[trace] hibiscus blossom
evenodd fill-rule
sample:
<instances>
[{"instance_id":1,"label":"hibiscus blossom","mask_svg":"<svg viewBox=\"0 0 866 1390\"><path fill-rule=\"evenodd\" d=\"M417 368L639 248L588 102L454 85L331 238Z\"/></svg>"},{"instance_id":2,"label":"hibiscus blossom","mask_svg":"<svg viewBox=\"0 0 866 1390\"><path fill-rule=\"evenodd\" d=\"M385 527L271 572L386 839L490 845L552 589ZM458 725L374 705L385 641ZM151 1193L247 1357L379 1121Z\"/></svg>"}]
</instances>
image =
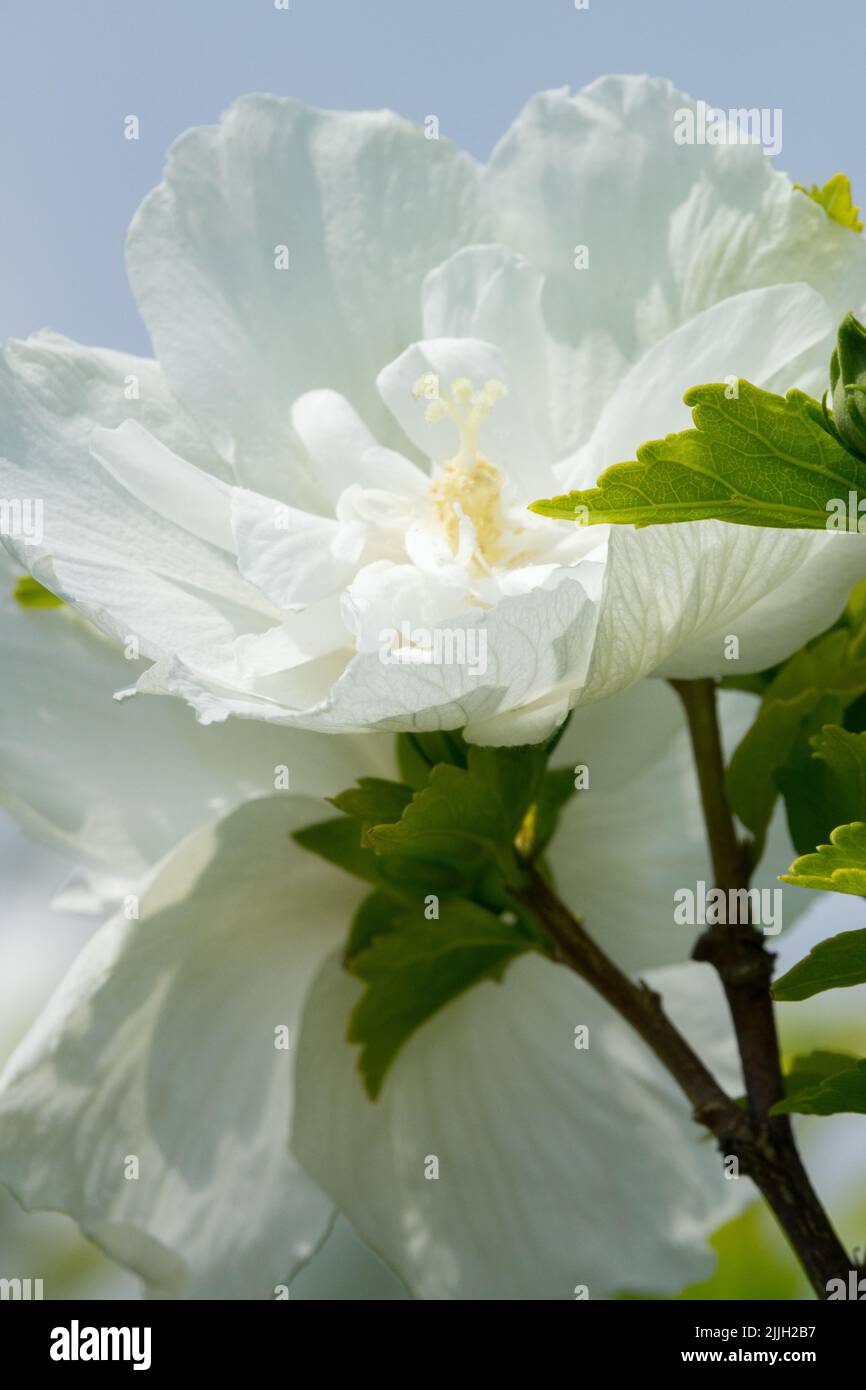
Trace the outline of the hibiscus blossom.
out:
<instances>
[{"instance_id":1,"label":"hibiscus blossom","mask_svg":"<svg viewBox=\"0 0 866 1390\"><path fill-rule=\"evenodd\" d=\"M289 833L321 816L320 800L365 772L394 776L391 730L461 728L478 743L537 742L562 722L571 704L617 698L578 711L555 755L564 768L592 759L592 791L566 806L549 857L561 895L623 967L656 981L674 1018L724 1083L740 1086L721 998L708 966L682 965L694 934L671 924L671 888L708 874L684 729L673 693L644 674L700 675L722 670L724 635L738 634L742 671L767 667L834 618L863 563L859 538L700 524L612 534L556 526L527 512L533 498L588 479L617 452L682 422L681 391L696 380L742 375L761 385L809 385L828 357L832 325L865 283L862 245L750 149L675 145L672 113L686 101L665 82L607 78L576 97L554 93L532 101L485 168L391 115L324 114L261 96L238 102L220 126L184 135L130 230L129 272L156 348L157 362L75 346L49 333L9 347L0 367L3 496L44 501L42 533L7 537L13 556L71 607L53 612L2 611L23 698L6 713L4 796L20 816L83 861L88 895L125 905L95 936L5 1071L0 1088L0 1174L27 1205L59 1207L159 1295L270 1297L325 1238L337 1206L420 1298L609 1296L625 1288L669 1292L708 1272L707 1237L747 1194L725 1181L677 1091L626 1025L577 978L540 956L517 960L500 987L487 982L456 999L410 1037L374 1106L363 1096L345 1026L359 986L339 969L339 946L362 892L354 881L291 844ZM437 661L430 635L444 630L486 661ZM151 700L111 704L140 656L134 688L187 701ZM791 855L768 853L767 883ZM587 1059L574 1044L580 1027L592 1038Z\"/></svg>"},{"instance_id":2,"label":"hibiscus blossom","mask_svg":"<svg viewBox=\"0 0 866 1390\"><path fill-rule=\"evenodd\" d=\"M164 183L146 199L129 232L129 271L160 365L74 347L46 334L9 348L0 381L7 435L0 485L7 496L44 499L44 535L13 540L17 555L42 582L115 637L131 637L151 664L136 688L184 696L205 723L233 714L320 730L455 728L479 743L535 742L552 731L575 701L598 699L650 673L701 676L725 670L724 637L738 636L740 673L769 666L832 621L864 564L859 538L702 524L605 535L550 524L526 511L529 501L581 481L683 420L682 390L698 381L743 376L760 385L812 385L829 357L832 324L865 290L863 241L788 182L754 146L681 146L673 141L674 114L687 101L665 82L611 77L572 98L562 91L535 98L497 148L487 168L390 114L325 114L261 96L239 101L218 127L189 131L172 149Z\"/></svg>"},{"instance_id":3,"label":"hibiscus blossom","mask_svg":"<svg viewBox=\"0 0 866 1390\"><path fill-rule=\"evenodd\" d=\"M27 1207L64 1210L111 1256L140 1275L150 1295L270 1299L327 1239L337 1209L419 1298L571 1298L580 1283L598 1298L623 1290L674 1291L713 1268L706 1238L751 1195L747 1184L728 1184L680 1094L623 1022L571 973L538 958L516 963L501 986L481 984L411 1037L375 1105L365 1097L345 1030L359 986L339 969L340 946L363 891L358 882L293 846L289 833L323 816L322 800L359 775L397 776L392 738L332 736L241 721L203 728L179 702L163 698L117 704L109 698L129 667L122 650L68 610L24 610L12 600L8 563L0 619L9 684L0 721L0 786L5 803L29 829L63 849L75 868L60 898L79 907L120 898L123 905L96 934L12 1058L0 1081L0 1177ZM555 757L562 768L590 761L592 788L566 805L549 855L560 892L625 969L647 974L696 1048L735 1093L742 1088L723 1000L708 966L678 965L690 951L696 931L672 924L672 886L710 876L687 737L676 698L662 682L644 682L610 701L576 713ZM769 885L792 856L785 835L775 835L759 883ZM749 723L750 700L730 694L724 722L733 742ZM273 795L274 773L289 764L294 791ZM786 922L803 907L803 895L786 889ZM441 1163L437 1183L424 1177L431 1154ZM578 1050L576 1030L586 1028L590 1048Z\"/></svg>"}]
</instances>

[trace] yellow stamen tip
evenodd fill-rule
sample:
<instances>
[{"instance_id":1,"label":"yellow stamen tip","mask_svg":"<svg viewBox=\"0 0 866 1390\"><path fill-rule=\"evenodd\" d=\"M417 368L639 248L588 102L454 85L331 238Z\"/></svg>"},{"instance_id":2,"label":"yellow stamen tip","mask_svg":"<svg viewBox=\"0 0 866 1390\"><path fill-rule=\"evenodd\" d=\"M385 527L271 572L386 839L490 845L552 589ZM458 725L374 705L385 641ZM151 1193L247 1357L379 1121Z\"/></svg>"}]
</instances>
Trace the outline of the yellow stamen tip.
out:
<instances>
[{"instance_id":1,"label":"yellow stamen tip","mask_svg":"<svg viewBox=\"0 0 866 1390\"><path fill-rule=\"evenodd\" d=\"M412 389L412 396L417 399L423 396L430 400L435 400L439 398L440 391L438 376L434 373L428 372L421 375L416 381Z\"/></svg>"}]
</instances>

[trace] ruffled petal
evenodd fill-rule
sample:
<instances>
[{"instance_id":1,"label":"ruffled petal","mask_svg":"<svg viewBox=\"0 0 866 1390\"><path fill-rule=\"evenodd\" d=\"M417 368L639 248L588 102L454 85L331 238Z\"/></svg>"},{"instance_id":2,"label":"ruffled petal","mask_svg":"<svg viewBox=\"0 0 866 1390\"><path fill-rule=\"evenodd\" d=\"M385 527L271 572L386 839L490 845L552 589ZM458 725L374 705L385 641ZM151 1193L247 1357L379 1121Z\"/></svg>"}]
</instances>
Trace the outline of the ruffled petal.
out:
<instances>
[{"instance_id":1,"label":"ruffled petal","mask_svg":"<svg viewBox=\"0 0 866 1390\"><path fill-rule=\"evenodd\" d=\"M369 1244L402 1277L416 1298L436 1300L572 1300L582 1284L594 1300L626 1292L668 1294L712 1272L708 1236L753 1194L746 1183L725 1181L718 1155L691 1119L688 1105L642 1044L589 988L567 970L534 957L516 961L500 986L486 981L452 1002L417 1031L403 1049L376 1103L369 1102L356 1069L356 1049L345 1042L348 1016L360 987L333 959L324 965L305 1004L300 1043L292 1149ZM709 966L686 965L651 977L676 1021L725 1083L737 1085L734 1049L723 999ZM588 1048L576 1047L576 1029L588 1028Z\"/></svg>"},{"instance_id":2,"label":"ruffled petal","mask_svg":"<svg viewBox=\"0 0 866 1390\"><path fill-rule=\"evenodd\" d=\"M0 1078L0 1175L25 1205L64 1210L110 1255L142 1276L151 1294L174 1297L247 1299L270 1298L313 1251L329 1228L330 1204L285 1148L292 1110L292 1076L301 1003L325 953L337 946L360 894L355 885L291 844L289 832L316 817L316 803L276 798L253 802L191 838L161 864L142 896L138 921L120 915L94 936Z\"/></svg>"},{"instance_id":3,"label":"ruffled petal","mask_svg":"<svg viewBox=\"0 0 866 1390\"><path fill-rule=\"evenodd\" d=\"M460 246L484 234L477 166L446 140L426 140L423 131L391 113L331 113L266 96L247 96L233 105L218 125L189 130L171 148L163 182L141 205L128 235L128 265L133 288L172 388L197 418L242 485L307 509L323 497L306 452L291 423L292 402L308 390L328 386L347 397L383 443L389 423L373 390L376 372L420 334L420 288L425 274Z\"/></svg>"}]
</instances>

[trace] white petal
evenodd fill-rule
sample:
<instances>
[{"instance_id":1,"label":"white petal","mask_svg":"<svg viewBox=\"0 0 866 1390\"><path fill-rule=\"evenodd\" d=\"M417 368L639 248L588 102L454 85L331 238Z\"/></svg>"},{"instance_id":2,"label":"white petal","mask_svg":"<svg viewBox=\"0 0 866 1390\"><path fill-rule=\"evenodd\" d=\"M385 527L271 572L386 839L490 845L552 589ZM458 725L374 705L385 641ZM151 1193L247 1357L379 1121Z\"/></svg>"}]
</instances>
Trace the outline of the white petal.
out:
<instances>
[{"instance_id":1,"label":"white petal","mask_svg":"<svg viewBox=\"0 0 866 1390\"><path fill-rule=\"evenodd\" d=\"M347 400L336 392L325 389L306 393L296 401L292 411L292 422L315 464L317 476L332 503L336 504L343 491L354 485L417 496L426 486L427 478L420 469L394 451L382 448Z\"/></svg>"},{"instance_id":2,"label":"white petal","mask_svg":"<svg viewBox=\"0 0 866 1390\"><path fill-rule=\"evenodd\" d=\"M422 1299L574 1299L576 1285L588 1285L592 1300L621 1292L672 1293L712 1271L707 1238L746 1198L746 1183L725 1182L718 1155L691 1120L689 1108L641 1043L584 984L569 972L533 956L514 963L502 984L483 983L451 1003L418 1030L400 1054L376 1103L368 1101L356 1069L356 1050L344 1041L348 1014L360 990L334 959L324 966L304 1006L292 1149L368 1242ZM675 1019L725 1082L736 1082L732 1039L722 996L709 967L689 965L653 977ZM589 1027L589 1049L575 1049L577 1026ZM439 1181L425 1177L432 1155L439 1159Z\"/></svg>"},{"instance_id":3,"label":"white petal","mask_svg":"<svg viewBox=\"0 0 866 1390\"><path fill-rule=\"evenodd\" d=\"M155 438L137 421L130 419L115 429L96 428L91 437L91 452L132 495L159 514L204 540L232 552L234 548L230 522L230 488L218 479L187 462Z\"/></svg>"},{"instance_id":4,"label":"white petal","mask_svg":"<svg viewBox=\"0 0 866 1390\"><path fill-rule=\"evenodd\" d=\"M345 667L342 652L273 677L273 684L242 693L225 688L225 653L190 662L180 658L156 662L137 683L140 690L177 694L192 704L203 723L224 720L230 714L308 729L337 732L419 730L462 728L471 741L507 744L517 741L541 741L562 722L571 693L585 687L599 609L603 566L588 560L573 568L555 567L533 591L506 596L480 620L472 610L450 618L442 625L441 660L414 665L383 659L381 628L396 627L417 608L422 613L431 589L409 565L392 591L375 592L377 607L366 615L364 630L371 649L358 652ZM363 615L344 604L344 620L357 637ZM511 729L510 711L527 717ZM419 582L417 592L406 586Z\"/></svg>"},{"instance_id":5,"label":"white petal","mask_svg":"<svg viewBox=\"0 0 866 1390\"><path fill-rule=\"evenodd\" d=\"M589 679L581 700L598 699L649 673L682 678L760 671L782 660L836 619L866 563L866 547L859 536L836 533L793 531L730 525L716 520L636 529L612 527L608 556L605 591ZM725 638L738 638L738 659L726 657Z\"/></svg>"},{"instance_id":6,"label":"white petal","mask_svg":"<svg viewBox=\"0 0 866 1390\"><path fill-rule=\"evenodd\" d=\"M361 526L299 510L245 489L235 489L232 496L232 524L240 572L281 609L299 608L340 591L354 574L363 548L365 532Z\"/></svg>"},{"instance_id":7,"label":"white petal","mask_svg":"<svg viewBox=\"0 0 866 1390\"><path fill-rule=\"evenodd\" d=\"M292 791L327 797L345 788L362 770L380 776L394 776L392 738L337 738L234 720L215 731L202 727L179 701L156 697L117 702L112 693L133 681L142 664L124 659L124 653L68 610L24 610L11 596L15 568L0 550L0 642L4 655L4 691L0 709L0 800L28 830L118 881L135 880L193 829L248 798L274 790L276 769L286 767ZM124 884L119 882L106 888L114 896Z\"/></svg>"},{"instance_id":8,"label":"white petal","mask_svg":"<svg viewBox=\"0 0 866 1390\"><path fill-rule=\"evenodd\" d=\"M154 1294L202 1298L268 1299L320 1242L330 1219L329 1204L286 1151L298 1017L305 992L324 954L340 940L359 894L349 878L331 874L315 858L292 846L288 831L316 817L316 804L276 798L249 803L222 823L200 832L163 863L142 898L140 921L117 918L93 938L4 1073L0 1089L0 1175L25 1204L65 1210L114 1258L137 1271ZM280 1027L289 1028L289 1050L274 1045ZM127 1177L130 1155L138 1159L138 1179Z\"/></svg>"},{"instance_id":9,"label":"white petal","mask_svg":"<svg viewBox=\"0 0 866 1390\"><path fill-rule=\"evenodd\" d=\"M361 482L364 487L373 491L380 497L389 497L393 506L394 499L419 500L426 495L430 482L429 475L397 451L378 446L365 452L361 461Z\"/></svg>"},{"instance_id":10,"label":"white petal","mask_svg":"<svg viewBox=\"0 0 866 1390\"><path fill-rule=\"evenodd\" d=\"M0 359L0 495L30 500L40 522L4 540L26 569L119 640L135 635L144 653L154 654L207 640L229 640L233 633L263 626L274 611L260 593L240 577L234 557L166 519L120 486L89 452L94 425L114 426L134 415L141 426L179 457L212 474L217 488L220 464L169 394L155 364L144 359L84 348L51 334L9 345Z\"/></svg>"},{"instance_id":11,"label":"white petal","mask_svg":"<svg viewBox=\"0 0 866 1390\"><path fill-rule=\"evenodd\" d=\"M567 731L556 749L554 765L588 769L589 787L576 792L564 809L548 853L559 894L618 965L628 971L642 971L689 959L699 928L674 922L675 892L681 888L695 891L699 879L712 888L713 882L695 767L681 701L664 681L646 681L613 698L574 712ZM777 875L786 871L793 854L780 807L762 862L753 879L753 887L783 890ZM724 740L729 756L753 720L758 706L753 697L736 692L722 693L720 708ZM807 906L804 894L788 887L782 892L782 926L789 926Z\"/></svg>"},{"instance_id":12,"label":"white petal","mask_svg":"<svg viewBox=\"0 0 866 1390\"><path fill-rule=\"evenodd\" d=\"M243 688L255 684L259 677L278 674L343 648L349 658L350 635L341 615L340 601L335 595L298 613L290 614L283 623L263 633L239 638L233 645L237 666L233 676Z\"/></svg>"},{"instance_id":13,"label":"white petal","mask_svg":"<svg viewBox=\"0 0 866 1390\"><path fill-rule=\"evenodd\" d=\"M597 573L585 563L579 570L557 569L545 585L528 593L505 598L480 621L470 615L450 619L447 625L457 655L464 650L467 658L422 666L384 663L377 652L359 652L332 691L327 707L301 719L314 727L359 727L428 730L461 727L470 741L511 743L512 738L493 717L545 701L545 716L532 724L535 742L547 736L563 718L561 705L548 703L552 691L566 692L584 684L597 616ZM443 645L443 655L452 648Z\"/></svg>"},{"instance_id":14,"label":"white petal","mask_svg":"<svg viewBox=\"0 0 866 1390\"><path fill-rule=\"evenodd\" d=\"M362 653L379 653L395 631L421 628L428 629L460 615L465 615L467 582L464 572L455 565L442 562L442 582L438 583L415 564L398 565L385 562L374 563L361 570L343 596L344 621L351 631L358 651Z\"/></svg>"},{"instance_id":15,"label":"white petal","mask_svg":"<svg viewBox=\"0 0 866 1390\"><path fill-rule=\"evenodd\" d=\"M237 605L191 583L175 582L134 559L129 563L96 557L93 551L85 555L56 553L35 558L23 551L33 575L110 637L125 645L133 638L141 655L153 660L173 653L210 655L248 631L265 631L277 616L275 612Z\"/></svg>"},{"instance_id":16,"label":"white petal","mask_svg":"<svg viewBox=\"0 0 866 1390\"><path fill-rule=\"evenodd\" d=\"M317 478L330 500L334 503L345 488L358 481L358 472L362 454L377 443L375 438L347 400L336 391L322 389L305 393L294 402L291 414L292 425L315 463Z\"/></svg>"},{"instance_id":17,"label":"white petal","mask_svg":"<svg viewBox=\"0 0 866 1390\"><path fill-rule=\"evenodd\" d=\"M488 191L496 212L497 240L528 256L546 278L543 305L552 340L553 415L561 454L572 450L585 438L624 371L656 341L716 301L758 286L804 280L826 295L834 320L863 300L866 260L863 238L829 219L821 207L793 187L756 145L678 145L673 138L676 112L695 104L665 81L643 77L604 77L572 97L565 89L534 96L495 150L488 172ZM588 247L589 268L575 267L575 247Z\"/></svg>"},{"instance_id":18,"label":"white petal","mask_svg":"<svg viewBox=\"0 0 866 1390\"><path fill-rule=\"evenodd\" d=\"M330 1233L310 1263L302 1268L291 1284L291 1301L405 1301L409 1298L405 1288L377 1256L359 1240L343 1217L338 1216Z\"/></svg>"},{"instance_id":19,"label":"white petal","mask_svg":"<svg viewBox=\"0 0 866 1390\"><path fill-rule=\"evenodd\" d=\"M0 813L0 872L4 885L0 913L0 1066L5 1062L94 928L93 920L51 910L49 903L51 885L62 880L68 867L60 856L27 840L8 818ZM103 1259L91 1244L85 1242L69 1220L56 1213L25 1213L6 1189L0 1187L0 1240L5 1268L17 1276L43 1279L46 1299L79 1298L136 1299L137 1289L134 1278Z\"/></svg>"},{"instance_id":20,"label":"white petal","mask_svg":"<svg viewBox=\"0 0 866 1390\"><path fill-rule=\"evenodd\" d=\"M171 149L163 183L143 202L130 231L127 262L134 291L173 389L198 418L243 485L307 508L318 496L307 458L290 424L291 402L308 390L329 386L352 400L378 438L388 423L372 389L376 371L420 334L420 287L425 273L461 245L483 234L476 165L446 140L427 141L422 130L390 113L328 113L267 96L250 96L232 106L219 125L190 130ZM289 269L279 269L280 247L288 248Z\"/></svg>"},{"instance_id":21,"label":"white petal","mask_svg":"<svg viewBox=\"0 0 866 1390\"><path fill-rule=\"evenodd\" d=\"M51 886L62 882L68 871L68 863L59 855L26 839L8 817L0 814L0 866L5 884L0 912L0 1064L4 1064L33 1021L51 988L59 981L94 928L93 919L53 910L50 905Z\"/></svg>"},{"instance_id":22,"label":"white petal","mask_svg":"<svg viewBox=\"0 0 866 1390\"><path fill-rule=\"evenodd\" d=\"M427 276L423 289L423 335L425 339L464 337L492 342L501 350L519 387L522 399L532 402L534 423L543 431L546 456L552 456L553 443L548 426L547 363L549 344L541 306L543 279L526 259L496 245L463 248Z\"/></svg>"},{"instance_id":23,"label":"white petal","mask_svg":"<svg viewBox=\"0 0 866 1390\"><path fill-rule=\"evenodd\" d=\"M792 374L794 359L817 343L825 341L832 325L826 302L818 293L803 284L748 291L723 301L698 315L651 348L623 379L606 404L590 440L579 453L576 468L562 470L563 484L570 487L590 487L607 466L634 458L640 444L692 426L692 413L682 400L686 390L695 384L743 379L762 387L789 364L788 388L799 384Z\"/></svg>"}]
</instances>

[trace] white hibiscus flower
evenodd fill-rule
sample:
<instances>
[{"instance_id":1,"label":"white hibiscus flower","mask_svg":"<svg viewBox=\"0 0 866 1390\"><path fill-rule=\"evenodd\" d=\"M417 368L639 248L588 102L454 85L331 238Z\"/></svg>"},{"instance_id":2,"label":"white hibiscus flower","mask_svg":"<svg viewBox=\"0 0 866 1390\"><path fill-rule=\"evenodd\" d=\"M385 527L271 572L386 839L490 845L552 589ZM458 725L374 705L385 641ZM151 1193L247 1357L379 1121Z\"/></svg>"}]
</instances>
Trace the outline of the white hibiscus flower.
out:
<instances>
[{"instance_id":1,"label":"white hibiscus flower","mask_svg":"<svg viewBox=\"0 0 866 1390\"><path fill-rule=\"evenodd\" d=\"M178 702L160 698L116 704L109 698L127 666L122 651L67 610L27 611L9 601L0 606L0 638L12 661L0 724L0 789L23 824L80 862L99 898L139 891L139 917L118 916L100 928L6 1069L0 1084L0 1177L28 1207L65 1210L113 1257L139 1274L153 1295L268 1299L324 1241L352 1257L361 1278L371 1277L341 1222L330 1236L335 1205L419 1298L570 1297L581 1282L598 1298L625 1288L673 1291L712 1268L706 1238L752 1190L723 1180L716 1156L658 1065L620 1020L572 974L541 959L518 962L501 986L481 985L444 1010L409 1041L375 1106L364 1095L345 1023L358 984L339 978L336 955L361 892L358 883L292 845L290 831L323 817L321 800L363 773L396 776L392 738L327 736L240 721L203 729ZM672 887L709 874L688 741L676 696L661 683L645 682L611 701L577 713L556 754L562 767L592 758L593 790L568 804L549 854L561 894L626 969L652 973L675 1017L724 1082L740 1087L724 1006L709 967L673 964L688 956L694 933L672 925ZM726 725L733 741L748 722L750 698L729 695ZM766 858L765 883L790 861L790 847L778 839ZM300 794L272 795L274 768L285 763ZM423 1162L430 1153L440 1156L442 1179L428 1184ZM591 1029L591 1052L573 1046L579 1024ZM274 1048L274 1029L289 1028L289 1051ZM129 1155L139 1157L139 1180L125 1177ZM789 918L805 896L789 889Z\"/></svg>"},{"instance_id":2,"label":"white hibiscus flower","mask_svg":"<svg viewBox=\"0 0 866 1390\"><path fill-rule=\"evenodd\" d=\"M419 1298L571 1298L578 1283L600 1298L624 1289L672 1292L713 1268L706 1238L753 1194L749 1183L729 1184L681 1095L629 1028L573 974L541 958L517 962L501 985L482 984L450 1004L408 1041L375 1105L365 1097L345 1021L359 986L339 970L338 951L363 890L357 882L292 844L289 832L323 817L319 799L287 794L260 797L193 831L147 875L137 920L122 913L97 930L0 1080L0 1177L27 1207L62 1209L112 1257L140 1274L152 1296L267 1298L303 1266L331 1229L335 1206ZM649 971L677 1022L725 1085L741 1086L727 1011L709 966L665 964L686 957L694 933L672 924L671 884L709 875L686 734L676 698L662 683L645 683L604 705L577 714L557 753L566 767L592 749L593 790L568 806L550 852L560 891L626 969ZM35 697L42 725L63 719L68 742L94 750L94 775L78 789L65 785L43 810L42 831L63 841L71 818L94 825L93 852L111 853L96 811L117 798L115 764L122 766L142 824L171 815L174 792L195 769L200 734L218 744L224 730L168 729L173 701L107 707L111 757L98 758L95 716L109 702L110 677L103 671L101 693L84 684L72 709L59 682ZM63 672L76 669L53 635L65 625L87 655L94 639L58 612L20 615L27 626L50 625L43 639ZM329 738L348 782L367 739ZM282 730L282 754L300 760L321 742L319 735ZM141 758L141 742L175 767L158 792ZM257 726L240 724L253 769L259 756ZM424 1161L433 1153L440 1159L440 1182L426 1182ZM644 866L640 884L624 881L625 857ZM736 735L750 701L731 695ZM574 1047L579 1024L590 1029L590 1051ZM289 1028L289 1049L275 1048L275 1029ZM776 848L765 882L790 852ZM138 1180L127 1179L129 1156L138 1158Z\"/></svg>"},{"instance_id":3,"label":"white hibiscus flower","mask_svg":"<svg viewBox=\"0 0 866 1390\"><path fill-rule=\"evenodd\" d=\"M741 672L771 665L833 619L864 563L859 537L734 527L712 522L605 535L552 524L526 512L529 501L581 480L683 421L682 390L695 382L739 374L760 385L814 385L828 362L834 321L866 292L866 252L858 235L834 223L751 146L680 146L673 141L674 114L687 100L662 81L611 77L573 98L560 91L532 100L485 168L390 114L325 114L261 96L237 102L219 126L188 132L172 150L164 183L147 198L130 229L129 275L154 341L160 365L76 347L49 334L9 347L0 377L4 424L2 494L45 501L44 535L11 542L35 575L113 637L134 638L151 664L136 688L184 696L205 723L233 714L323 730L465 728L470 741L533 742L551 732L574 701L598 699L650 673L703 676L722 669L724 636L738 635ZM445 633L456 661L438 659L435 635ZM575 269L575 244L589 248L590 269Z\"/></svg>"},{"instance_id":4,"label":"white hibiscus flower","mask_svg":"<svg viewBox=\"0 0 866 1390\"><path fill-rule=\"evenodd\" d=\"M74 346L50 334L10 347L0 368L3 496L44 500L44 535L11 538L13 554L114 642L105 642L70 613L5 614L25 679L6 717L26 742L23 757L3 746L8 801L32 826L86 860L91 894L111 899L144 877L137 920L122 913L95 934L0 1083L0 1175L28 1205L59 1207L160 1295L266 1297L311 1255L339 1208L420 1298L572 1298L574 1289L672 1291L709 1270L706 1240L747 1186L729 1184L667 1077L620 1020L572 974L534 957L456 1000L409 1039L376 1106L365 1101L344 1029L356 988L334 958L360 894L356 883L292 846L288 832L321 814L317 798L365 773L393 771L390 740L328 736L318 731L461 727L476 741L519 742L544 737L573 701L636 687L576 717L556 755L567 766L592 742L594 792L567 807L550 857L563 896L626 970L656 971L670 1012L724 1083L738 1086L730 1028L709 967L672 965L692 944L671 922L671 887L708 872L680 711L664 684L636 684L648 672L701 675L720 665L721 635L736 630L747 670L771 663L833 618L861 565L858 537L753 531L711 523L602 537L542 523L524 504L598 467L612 433L610 410L625 377L629 406L615 415L629 449L656 430L662 388L666 429L677 426L681 390L698 378L742 373L759 384L804 382L829 355L831 326L863 281L863 247L749 149L667 148L678 96L666 83L611 78L573 99L558 93L532 102L485 170L391 116L326 115L262 97L239 102L219 128L191 132L174 147L165 183L144 204L130 234L130 272L160 363ZM275 724L194 729L178 702L107 703L107 690L130 683L117 640L150 662L137 688L185 696L204 724L238 713ZM488 670L433 662L400 629L485 632ZM591 1067L572 1044L577 1024L592 1028ZM281 764L292 770L292 794L266 795ZM591 245L593 275L574 270L575 242ZM628 898L622 844L643 869ZM381 632L396 629L395 663L381 660ZM423 1177L428 1154L442 1161L438 1184ZM27 776L29 756L54 776Z\"/></svg>"}]
</instances>

